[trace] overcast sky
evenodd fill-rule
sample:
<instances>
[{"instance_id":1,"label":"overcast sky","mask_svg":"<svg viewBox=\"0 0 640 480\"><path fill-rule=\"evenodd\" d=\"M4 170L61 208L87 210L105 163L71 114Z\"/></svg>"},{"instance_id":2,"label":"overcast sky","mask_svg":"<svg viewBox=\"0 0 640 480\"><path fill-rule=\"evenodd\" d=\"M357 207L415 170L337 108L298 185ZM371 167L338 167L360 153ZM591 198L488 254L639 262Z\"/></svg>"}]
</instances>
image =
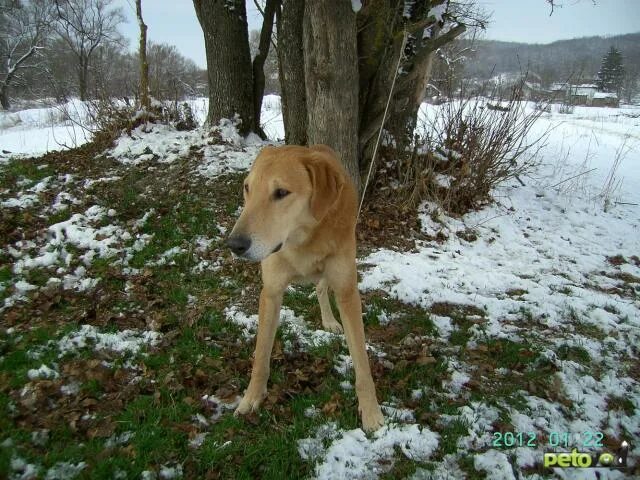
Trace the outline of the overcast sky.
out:
<instances>
[{"instance_id":1,"label":"overcast sky","mask_svg":"<svg viewBox=\"0 0 640 480\"><path fill-rule=\"evenodd\" d=\"M492 20L486 33L486 38L492 39L533 43L547 43L562 39L595 35L613 35L640 31L640 0L596 0L595 6L593 0L558 0L564 7L556 9L550 18L549 9L544 0L478 0L479 4L488 12L492 13ZM192 59L202 67L206 66L203 34L195 14L192 0L143 0L143 15L148 26L148 39L158 42L164 42L175 45L182 54ZM122 7L128 20L120 29L130 40L133 48L138 33L133 0L114 0L114 4ZM254 5L253 0L249 0L247 4L250 29L259 29L261 18Z\"/></svg>"}]
</instances>

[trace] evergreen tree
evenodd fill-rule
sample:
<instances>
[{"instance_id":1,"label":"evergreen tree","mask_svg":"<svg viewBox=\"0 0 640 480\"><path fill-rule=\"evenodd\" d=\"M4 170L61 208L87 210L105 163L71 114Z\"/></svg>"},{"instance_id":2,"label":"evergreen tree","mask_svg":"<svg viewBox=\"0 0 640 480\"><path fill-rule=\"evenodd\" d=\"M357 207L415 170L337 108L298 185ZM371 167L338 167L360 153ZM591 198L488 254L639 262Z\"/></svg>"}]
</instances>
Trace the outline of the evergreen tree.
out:
<instances>
[{"instance_id":1,"label":"evergreen tree","mask_svg":"<svg viewBox=\"0 0 640 480\"><path fill-rule=\"evenodd\" d=\"M619 96L625 77L625 70L623 64L623 58L621 53L613 46L611 46L609 51L603 59L601 67L598 73L598 78L597 83L599 90L606 92L616 92Z\"/></svg>"}]
</instances>

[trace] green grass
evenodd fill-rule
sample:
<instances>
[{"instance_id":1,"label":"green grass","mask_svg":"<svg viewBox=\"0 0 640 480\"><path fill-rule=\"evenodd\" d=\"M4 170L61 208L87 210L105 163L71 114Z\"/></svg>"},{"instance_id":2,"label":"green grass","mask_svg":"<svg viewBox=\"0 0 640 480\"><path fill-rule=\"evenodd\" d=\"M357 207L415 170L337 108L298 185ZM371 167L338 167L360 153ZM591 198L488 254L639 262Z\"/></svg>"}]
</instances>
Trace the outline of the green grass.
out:
<instances>
[{"instance_id":1,"label":"green grass","mask_svg":"<svg viewBox=\"0 0 640 480\"><path fill-rule=\"evenodd\" d=\"M29 160L13 159L0 168L0 187L5 188L16 188L16 181L23 179L30 180L19 188L23 190L30 188L46 177L53 175L55 172L54 167L47 165L43 168L38 168L42 163Z\"/></svg>"},{"instance_id":2,"label":"green grass","mask_svg":"<svg viewBox=\"0 0 640 480\"><path fill-rule=\"evenodd\" d=\"M237 303L248 313L255 313L255 308L247 305L247 288L257 287L250 275L252 266L224 265L224 270L191 273L199 259L192 249L197 236L218 237L222 217L237 212L241 175L232 175L198 190L185 183L176 183L189 167L177 163L165 172L128 168L119 181L93 186L92 194L103 206L117 210L117 218L104 220L124 225L155 209L140 231L153 236L146 246L134 254L129 266L141 269L141 274L125 277L111 259L94 258L87 275L101 280L97 289L86 293L63 292L45 316L36 309L37 301L20 307L16 332L7 336L0 327L0 443L11 437L14 446L0 449L0 471L7 472L14 454L42 467L41 474L60 461L89 464L79 478L111 479L122 472L128 478L138 478L145 469L157 472L161 465L181 464L186 478L204 478L213 471L223 478L306 478L313 473L314 463L300 459L297 440L313 435L317 427L330 421L347 430L360 426L355 391L340 388L344 378L333 370L337 355L347 353L343 338L300 352L287 352L285 346L293 334L281 327L276 338L277 358L272 359L268 396L258 414L236 419L229 410L205 428L197 425L194 415L211 416L201 400L203 394L241 394L248 384L254 343L223 316L224 307ZM458 415L460 407L476 400L499 409L501 423L508 424L511 417L504 404L520 411L526 409L525 392L549 399L549 380L557 370L541 355L545 340L533 335L517 341L492 338L485 330L488 314L483 307L440 302L427 309L401 303L380 290L363 295L363 317L369 340L387 353L386 364L371 356L379 400L414 410L418 423L440 434L439 448L426 464L409 460L397 451L394 464L381 478L407 478L419 468L433 469L445 455L458 452L457 443L471 427L459 418L447 423L438 422L442 415ZM83 322L113 332L127 328L148 329L155 318L163 335L162 345L135 356L93 351L90 347L61 359L53 342ZM29 369L56 363L61 374L73 367L81 387L77 399L62 397L59 390L70 378L32 383L49 396L36 413L25 409L19 399ZM285 292L283 304L311 326L320 329L320 310L313 286L300 286ZM55 172L53 166L39 171L34 163L17 161L4 168L3 188L15 189L17 179L28 177L33 183ZM468 365L472 379L458 396L450 396L445 384L450 380L452 359ZM580 346L561 345L556 351L560 360L573 360L591 369L588 351ZM581 322L580 313L568 308L565 319L574 326L574 332L590 338L602 338L602 330ZM432 320L432 315L448 316L455 327L447 341L441 338ZM473 465L473 453L458 460L468 479L485 478ZM635 406L626 398L608 398L608 408L632 414ZM519 322L534 329L540 322L527 308L515 309ZM31 434L45 425L52 431L46 446L33 445ZM185 249L164 265L148 265L173 246ZM33 269L25 277L31 283L42 286L48 278L47 269ZM1 256L0 283L14 280L9 257ZM340 406L309 419L303 412L312 405L320 409L336 400ZM134 432L127 443L106 448L108 437ZM48 224L69 219L72 208L48 217ZM188 443L198 433L207 433L203 445L195 450ZM505 292L516 301L528 292L516 289ZM11 218L11 226L21 225L25 220L18 212ZM216 258L220 245L214 242L206 258ZM85 422L73 415L94 414L96 419ZM379 323L383 314L394 318L388 325ZM425 391L421 399L412 397L415 389ZM418 340L414 345L402 343L409 336ZM339 318L335 300L330 296L335 317ZM495 372L500 368L509 369L507 376ZM84 253L69 247L74 256ZM615 314L613 304L605 309ZM189 303L190 294L199 299Z\"/></svg>"}]
</instances>

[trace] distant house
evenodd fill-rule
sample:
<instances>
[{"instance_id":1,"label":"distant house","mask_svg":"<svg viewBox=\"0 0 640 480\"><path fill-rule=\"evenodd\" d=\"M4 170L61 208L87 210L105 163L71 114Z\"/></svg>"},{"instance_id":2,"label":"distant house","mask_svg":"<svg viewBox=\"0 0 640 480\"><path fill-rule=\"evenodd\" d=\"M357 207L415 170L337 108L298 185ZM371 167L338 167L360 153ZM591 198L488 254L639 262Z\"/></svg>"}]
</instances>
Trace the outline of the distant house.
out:
<instances>
[{"instance_id":1,"label":"distant house","mask_svg":"<svg viewBox=\"0 0 640 480\"><path fill-rule=\"evenodd\" d=\"M591 104L593 106L606 107L610 107L619 108L619 99L616 93L606 92L596 92L593 97Z\"/></svg>"},{"instance_id":2,"label":"distant house","mask_svg":"<svg viewBox=\"0 0 640 480\"><path fill-rule=\"evenodd\" d=\"M578 85L570 85L568 88L568 100L571 105L580 105L587 106L592 104L592 101L596 93L598 93L598 87L594 84L580 84Z\"/></svg>"},{"instance_id":3,"label":"distant house","mask_svg":"<svg viewBox=\"0 0 640 480\"><path fill-rule=\"evenodd\" d=\"M619 103L618 96L614 93L599 92L598 88L595 84L585 83L577 84L559 83L555 83L550 86L550 97L551 101L565 103L569 105L584 106L595 106L618 107Z\"/></svg>"},{"instance_id":4,"label":"distant house","mask_svg":"<svg viewBox=\"0 0 640 480\"><path fill-rule=\"evenodd\" d=\"M568 90L569 86L567 83L552 83L549 90L551 99L549 100L557 102L562 102L566 100Z\"/></svg>"}]
</instances>

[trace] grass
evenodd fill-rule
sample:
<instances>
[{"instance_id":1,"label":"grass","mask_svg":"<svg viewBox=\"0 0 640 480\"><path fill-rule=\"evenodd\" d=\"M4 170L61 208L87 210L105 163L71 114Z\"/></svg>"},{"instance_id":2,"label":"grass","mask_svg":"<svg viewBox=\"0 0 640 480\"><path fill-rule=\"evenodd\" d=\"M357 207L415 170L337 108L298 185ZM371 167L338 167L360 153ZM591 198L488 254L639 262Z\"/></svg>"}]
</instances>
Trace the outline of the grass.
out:
<instances>
[{"instance_id":1,"label":"grass","mask_svg":"<svg viewBox=\"0 0 640 480\"><path fill-rule=\"evenodd\" d=\"M234 304L247 313L255 313L259 274L255 266L229 262L221 244L219 225L230 229L238 207L241 175L230 175L213 182L191 183L189 161L149 171L134 166L122 172L120 180L93 185L91 201L116 210L115 222L128 228L153 208L154 212L137 232L151 236L149 243L133 254L128 265L140 271L126 276L114 258L95 258L87 268L89 277L101 279L96 289L88 292L58 291L15 306L0 322L0 441L12 440L11 448L0 448L0 472L10 472L13 455L42 466L41 474L58 462L88 463L79 478L138 478L146 470L157 472L163 466L181 465L184 478L305 478L313 474L314 463L300 459L297 440L314 435L317 427L331 421L347 431L358 427L356 392L341 388L344 378L333 369L337 355L348 352L342 338L304 351L285 351L292 334L281 328L276 339L268 395L260 412L238 419L228 411L213 421L211 409L201 399L206 394L233 401L248 385L254 343L243 336L242 329L225 319L224 308ZM426 463L409 460L399 451L381 478L407 478L418 469L434 469L446 455L459 453L458 441L468 435L472 426L458 416L462 406L477 401L497 408L505 425L511 420L504 401L516 410L526 409L525 393L551 399L549 378L558 370L546 360L540 336L518 339L497 338L487 333L488 313L482 306L438 302L428 308L402 303L382 291L363 293L363 318L369 341L387 356L371 360L379 400L413 410L419 424L441 435L438 449ZM162 344L134 356L86 349L61 358L55 341L86 322L105 332L154 328L162 333ZM297 286L284 294L283 304L315 329L320 327L320 311L313 286ZM25 176L33 182L62 172L54 165L38 170L38 162L14 161L5 166L1 186L14 191L16 181ZM33 232L69 218L74 208L84 212L85 204L39 219L15 213L0 231L4 241L17 225ZM568 308L566 316L577 334L602 340L604 333L596 326L583 323L578 312ZM590 358L586 348L567 344L556 349L559 360L573 360L589 368ZM56 367L61 378L28 382L28 371L43 364ZM446 387L458 365L472 378L455 396ZM472 454L458 457L459 467L471 478L485 478L484 473L475 471ZM31 269L25 277L31 284L45 285L54 269ZM14 281L10 257L0 253L0 284ZM434 316L449 317L454 328L445 342L434 323ZM627 398L609 398L609 408L631 414L635 406ZM526 308L515 312L519 321L534 328L540 324ZM207 252L195 253L195 240L201 236L213 240ZM176 246L184 250L164 264L157 264L163 253ZM32 433L50 430L49 440L43 445L33 444ZM220 266L195 272L194 268L203 257ZM60 389L75 382L81 386L77 395L64 395ZM34 404L29 406L21 393L27 384L34 392ZM527 295L526 290L514 289L505 293L516 302ZM132 431L131 439L115 445L113 439ZM199 434L206 434L200 448L189 444ZM322 412L314 418L304 414L312 405ZM75 259L84 252L68 247ZM452 421L440 422L442 415L453 415ZM198 414L207 420L208 426L197 422ZM340 318L333 297L334 315ZM605 309L614 314L613 304Z\"/></svg>"}]
</instances>

